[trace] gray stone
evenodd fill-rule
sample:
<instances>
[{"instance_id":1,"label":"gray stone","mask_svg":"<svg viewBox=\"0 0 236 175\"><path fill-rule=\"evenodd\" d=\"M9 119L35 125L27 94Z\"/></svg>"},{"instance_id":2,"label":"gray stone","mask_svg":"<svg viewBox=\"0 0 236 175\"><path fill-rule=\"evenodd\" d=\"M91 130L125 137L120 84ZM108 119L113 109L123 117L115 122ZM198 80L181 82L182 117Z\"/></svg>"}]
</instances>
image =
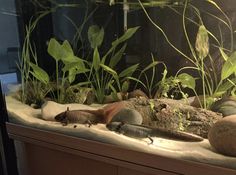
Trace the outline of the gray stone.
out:
<instances>
[{"instance_id":1,"label":"gray stone","mask_svg":"<svg viewBox=\"0 0 236 175\"><path fill-rule=\"evenodd\" d=\"M220 153L231 156L235 156L236 158L236 115L232 115L224 118L215 123L208 133L208 138L211 145L214 148Z\"/></svg>"}]
</instances>

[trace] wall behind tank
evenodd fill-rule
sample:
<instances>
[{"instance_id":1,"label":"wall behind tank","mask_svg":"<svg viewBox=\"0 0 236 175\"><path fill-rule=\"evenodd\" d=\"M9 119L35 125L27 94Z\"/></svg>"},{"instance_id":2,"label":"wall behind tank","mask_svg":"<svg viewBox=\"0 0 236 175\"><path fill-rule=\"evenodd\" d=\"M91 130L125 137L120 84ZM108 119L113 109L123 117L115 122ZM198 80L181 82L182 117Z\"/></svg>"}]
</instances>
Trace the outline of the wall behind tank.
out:
<instances>
[{"instance_id":1,"label":"wall behind tank","mask_svg":"<svg viewBox=\"0 0 236 175\"><path fill-rule=\"evenodd\" d=\"M18 14L15 7L15 1L13 0L0 0L0 74L15 71L16 67L14 64L15 64L15 62L18 58L18 48L20 47L19 40L18 26L17 19Z\"/></svg>"}]
</instances>

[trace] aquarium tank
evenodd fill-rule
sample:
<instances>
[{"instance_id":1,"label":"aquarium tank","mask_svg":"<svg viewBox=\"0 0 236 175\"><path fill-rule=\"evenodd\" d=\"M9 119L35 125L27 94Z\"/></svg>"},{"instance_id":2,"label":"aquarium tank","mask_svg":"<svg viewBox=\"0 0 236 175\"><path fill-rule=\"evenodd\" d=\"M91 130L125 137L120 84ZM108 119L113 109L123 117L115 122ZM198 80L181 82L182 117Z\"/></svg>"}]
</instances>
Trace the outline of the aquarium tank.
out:
<instances>
[{"instance_id":1,"label":"aquarium tank","mask_svg":"<svg viewBox=\"0 0 236 175\"><path fill-rule=\"evenodd\" d=\"M133 147L137 150L169 157L206 163L236 170L236 137L235 133L236 123L236 42L235 38L236 30L236 2L232 0L83 0L24 0L8 1L4 0L5 7L1 8L0 20L4 24L0 31L0 36L2 40L0 57L2 61L0 72L0 78L5 86L7 95L6 99L10 121L26 125L77 137L127 147ZM12 76L12 81L8 82L4 76ZM197 151L192 153L190 143ZM15 111L14 105L22 106ZM20 109L24 109L24 115L21 115ZM123 135L127 141L123 141Z\"/></svg>"}]
</instances>

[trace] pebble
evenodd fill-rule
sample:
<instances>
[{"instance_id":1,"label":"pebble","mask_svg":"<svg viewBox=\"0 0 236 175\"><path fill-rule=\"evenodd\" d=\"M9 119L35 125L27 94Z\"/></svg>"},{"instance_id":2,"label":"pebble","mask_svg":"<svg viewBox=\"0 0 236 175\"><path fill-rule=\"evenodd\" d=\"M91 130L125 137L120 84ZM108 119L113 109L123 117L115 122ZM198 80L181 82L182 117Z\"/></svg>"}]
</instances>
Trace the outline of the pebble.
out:
<instances>
[{"instance_id":1,"label":"pebble","mask_svg":"<svg viewBox=\"0 0 236 175\"><path fill-rule=\"evenodd\" d=\"M217 121L214 125L213 125L208 134L208 138L211 145L217 151L225 155L232 156L236 157L236 115L231 115Z\"/></svg>"}]
</instances>

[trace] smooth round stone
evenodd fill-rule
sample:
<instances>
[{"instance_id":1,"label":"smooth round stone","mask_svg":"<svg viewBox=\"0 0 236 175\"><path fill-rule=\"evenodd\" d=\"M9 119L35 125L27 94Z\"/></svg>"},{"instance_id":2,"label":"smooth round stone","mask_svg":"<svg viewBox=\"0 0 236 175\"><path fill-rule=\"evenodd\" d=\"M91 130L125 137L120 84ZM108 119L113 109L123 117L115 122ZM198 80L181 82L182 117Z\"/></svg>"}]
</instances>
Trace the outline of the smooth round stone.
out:
<instances>
[{"instance_id":1,"label":"smooth round stone","mask_svg":"<svg viewBox=\"0 0 236 175\"><path fill-rule=\"evenodd\" d=\"M236 115L230 115L216 122L210 130L208 134L208 138L211 145L214 148L220 153L231 156L235 156L236 158Z\"/></svg>"},{"instance_id":2,"label":"smooth round stone","mask_svg":"<svg viewBox=\"0 0 236 175\"><path fill-rule=\"evenodd\" d=\"M139 125L142 124L143 118L139 112L133 109L123 108L124 109L120 109L119 112L116 113L113 117L111 121L112 122L122 122L130 124L135 124Z\"/></svg>"}]
</instances>

